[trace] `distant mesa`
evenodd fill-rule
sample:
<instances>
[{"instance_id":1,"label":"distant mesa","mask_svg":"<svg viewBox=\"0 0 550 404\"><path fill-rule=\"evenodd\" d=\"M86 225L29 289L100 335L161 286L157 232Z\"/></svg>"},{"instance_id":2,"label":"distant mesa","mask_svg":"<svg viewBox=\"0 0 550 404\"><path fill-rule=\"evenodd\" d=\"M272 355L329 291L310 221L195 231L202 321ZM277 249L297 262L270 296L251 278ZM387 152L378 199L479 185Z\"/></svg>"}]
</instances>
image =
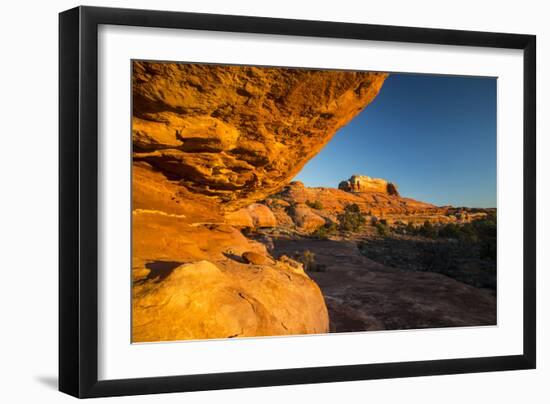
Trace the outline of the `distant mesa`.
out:
<instances>
[{"instance_id":1,"label":"distant mesa","mask_svg":"<svg viewBox=\"0 0 550 404\"><path fill-rule=\"evenodd\" d=\"M343 191L355 193L374 192L382 193L396 196L400 196L396 185L393 183L380 178L374 178L363 175L352 175L349 179L339 183L338 188Z\"/></svg>"}]
</instances>

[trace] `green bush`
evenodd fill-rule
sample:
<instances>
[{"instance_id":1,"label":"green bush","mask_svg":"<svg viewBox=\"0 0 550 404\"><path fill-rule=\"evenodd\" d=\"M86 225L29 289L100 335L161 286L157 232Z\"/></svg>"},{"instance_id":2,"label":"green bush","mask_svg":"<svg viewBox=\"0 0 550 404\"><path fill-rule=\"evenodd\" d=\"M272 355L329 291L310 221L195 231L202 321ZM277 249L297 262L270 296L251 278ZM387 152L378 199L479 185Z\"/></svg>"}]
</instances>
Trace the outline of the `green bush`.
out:
<instances>
[{"instance_id":1,"label":"green bush","mask_svg":"<svg viewBox=\"0 0 550 404\"><path fill-rule=\"evenodd\" d=\"M421 226L419 230L419 234L426 237L433 238L437 237L438 233L437 230L433 224L428 221L424 221L426 222Z\"/></svg>"},{"instance_id":2,"label":"green bush","mask_svg":"<svg viewBox=\"0 0 550 404\"><path fill-rule=\"evenodd\" d=\"M465 224L461 226L460 233L459 237L460 241L467 243L476 243L479 241L479 237L477 233L476 229L472 223L465 223Z\"/></svg>"},{"instance_id":3,"label":"green bush","mask_svg":"<svg viewBox=\"0 0 550 404\"><path fill-rule=\"evenodd\" d=\"M323 208L323 204L318 200L312 202L312 201L307 200L305 203L306 203L306 205L313 209L320 210L324 209Z\"/></svg>"},{"instance_id":4,"label":"green bush","mask_svg":"<svg viewBox=\"0 0 550 404\"><path fill-rule=\"evenodd\" d=\"M305 271L314 272L326 272L327 270L326 265L315 263L315 254L309 250L305 250L300 253L298 252L295 253L294 258L297 261L302 263Z\"/></svg>"},{"instance_id":5,"label":"green bush","mask_svg":"<svg viewBox=\"0 0 550 404\"><path fill-rule=\"evenodd\" d=\"M389 236L390 232L388 225L383 223L380 221L375 223L375 228L376 228L379 235L383 237L385 237Z\"/></svg>"},{"instance_id":6,"label":"green bush","mask_svg":"<svg viewBox=\"0 0 550 404\"><path fill-rule=\"evenodd\" d=\"M337 217L340 224L339 226L340 230L345 231L357 231L366 223L366 219L361 213L359 206L356 204L351 204L346 206L344 212L338 215Z\"/></svg>"},{"instance_id":7,"label":"green bush","mask_svg":"<svg viewBox=\"0 0 550 404\"><path fill-rule=\"evenodd\" d=\"M354 213L361 213L360 207L355 203L351 204L346 205L345 210L345 212Z\"/></svg>"},{"instance_id":8,"label":"green bush","mask_svg":"<svg viewBox=\"0 0 550 404\"><path fill-rule=\"evenodd\" d=\"M306 270L310 270L314 267L315 263L315 257L314 253L308 250L304 250L302 253L301 258L302 258L301 262L303 263L305 271Z\"/></svg>"},{"instance_id":9,"label":"green bush","mask_svg":"<svg viewBox=\"0 0 550 404\"><path fill-rule=\"evenodd\" d=\"M460 238L461 228L457 225L453 223L449 223L441 227L438 232L438 236L444 238L449 238L456 239Z\"/></svg>"},{"instance_id":10,"label":"green bush","mask_svg":"<svg viewBox=\"0 0 550 404\"><path fill-rule=\"evenodd\" d=\"M312 233L312 237L313 236L320 239L328 239L329 236L336 233L338 230L338 226L335 222L331 222L319 228L314 232Z\"/></svg>"}]
</instances>

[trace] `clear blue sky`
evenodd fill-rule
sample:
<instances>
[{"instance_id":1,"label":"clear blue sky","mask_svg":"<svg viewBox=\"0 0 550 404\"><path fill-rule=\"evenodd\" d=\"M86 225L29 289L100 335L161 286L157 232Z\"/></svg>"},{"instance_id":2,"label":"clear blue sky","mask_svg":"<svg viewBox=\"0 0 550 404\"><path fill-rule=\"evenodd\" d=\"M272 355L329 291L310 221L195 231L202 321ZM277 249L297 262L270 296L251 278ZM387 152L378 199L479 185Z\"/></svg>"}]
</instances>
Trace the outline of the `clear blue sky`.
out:
<instances>
[{"instance_id":1,"label":"clear blue sky","mask_svg":"<svg viewBox=\"0 0 550 404\"><path fill-rule=\"evenodd\" d=\"M488 78L400 74L390 74L376 99L346 126L342 128L317 156L312 159L295 178L309 186L337 187L338 183L354 174L360 174L384 178L397 184L401 195L436 204L475 207L496 207L496 78Z\"/></svg>"}]
</instances>

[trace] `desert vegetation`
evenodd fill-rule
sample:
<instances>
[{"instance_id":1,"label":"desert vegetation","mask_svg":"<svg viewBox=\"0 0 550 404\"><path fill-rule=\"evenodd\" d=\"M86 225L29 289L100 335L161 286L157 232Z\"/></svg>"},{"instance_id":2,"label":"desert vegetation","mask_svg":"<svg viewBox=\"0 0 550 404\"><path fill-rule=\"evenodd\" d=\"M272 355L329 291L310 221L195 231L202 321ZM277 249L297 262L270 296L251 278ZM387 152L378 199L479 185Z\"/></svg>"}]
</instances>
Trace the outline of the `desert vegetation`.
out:
<instances>
[{"instance_id":1,"label":"desert vegetation","mask_svg":"<svg viewBox=\"0 0 550 404\"><path fill-rule=\"evenodd\" d=\"M360 241L358 245L360 250L365 256L389 266L411 270L441 273L468 284L478 287L496 290L496 270L497 248L496 216L495 212L490 212L486 218L473 221L469 223L436 225L426 222L417 228L410 223L406 225L400 224L394 227L376 224L377 229L384 229L379 234L380 238L366 238Z\"/></svg>"}]
</instances>

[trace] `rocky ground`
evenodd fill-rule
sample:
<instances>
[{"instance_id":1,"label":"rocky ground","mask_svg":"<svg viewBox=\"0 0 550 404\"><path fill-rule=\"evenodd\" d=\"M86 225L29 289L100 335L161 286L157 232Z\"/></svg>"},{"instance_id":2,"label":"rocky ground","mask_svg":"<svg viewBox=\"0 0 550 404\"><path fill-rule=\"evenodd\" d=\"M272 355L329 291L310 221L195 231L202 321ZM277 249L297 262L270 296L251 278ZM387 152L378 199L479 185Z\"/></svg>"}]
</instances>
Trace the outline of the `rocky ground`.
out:
<instances>
[{"instance_id":1,"label":"rocky ground","mask_svg":"<svg viewBox=\"0 0 550 404\"><path fill-rule=\"evenodd\" d=\"M493 210L441 207L401 197L395 184L370 177L353 176L350 180L341 182L339 189L327 188L308 188L297 182L292 183L281 192L266 199L265 204L270 206L278 220L278 226L254 230L247 236L262 242L274 257L283 255L291 257L303 263L308 274L321 288L329 313L331 332L347 332L363 330L398 329L488 325L496 324L496 257L484 253L485 243L496 244L496 239L477 239L482 232L493 228L485 224L487 217L495 215ZM354 229L342 229L342 223L356 224ZM349 217L363 219L357 223L350 221Z\"/></svg>"},{"instance_id":2,"label":"rocky ground","mask_svg":"<svg viewBox=\"0 0 550 404\"><path fill-rule=\"evenodd\" d=\"M273 240L274 246L272 252L275 256L286 255L299 258L306 251L312 254L315 265L323 269L309 271L308 274L321 288L329 313L331 332L341 332L463 326L489 325L496 324L496 301L494 291L474 287L438 273L408 270L384 265L366 257L359 250L355 241L345 240L292 239L281 238Z\"/></svg>"}]
</instances>

